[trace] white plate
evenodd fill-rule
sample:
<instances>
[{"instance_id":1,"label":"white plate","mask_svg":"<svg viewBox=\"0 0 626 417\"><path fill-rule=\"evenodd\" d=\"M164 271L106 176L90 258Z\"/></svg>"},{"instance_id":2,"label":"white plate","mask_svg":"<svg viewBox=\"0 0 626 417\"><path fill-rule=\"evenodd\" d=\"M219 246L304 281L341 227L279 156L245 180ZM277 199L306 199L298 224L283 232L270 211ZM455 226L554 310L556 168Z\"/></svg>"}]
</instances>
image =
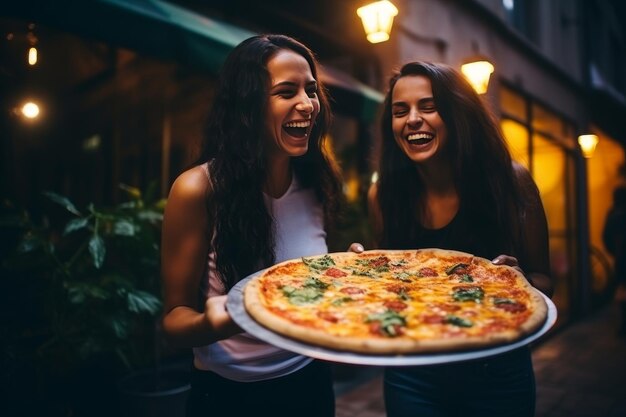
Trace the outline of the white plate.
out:
<instances>
[{"instance_id":1,"label":"white plate","mask_svg":"<svg viewBox=\"0 0 626 417\"><path fill-rule=\"evenodd\" d=\"M389 355L374 355L342 351L313 345L292 339L274 332L259 324L249 315L245 309L243 301L243 289L250 280L265 271L258 271L236 284L228 294L227 305L228 312L237 324L248 333L268 343L287 350L307 356L323 360L351 364L379 366L408 366L431 365L473 360L501 354L524 346L540 338L555 324L557 316L557 309L553 302L547 297L541 293L548 307L547 319L543 326L536 332L524 338L513 343L484 349L460 352Z\"/></svg>"}]
</instances>

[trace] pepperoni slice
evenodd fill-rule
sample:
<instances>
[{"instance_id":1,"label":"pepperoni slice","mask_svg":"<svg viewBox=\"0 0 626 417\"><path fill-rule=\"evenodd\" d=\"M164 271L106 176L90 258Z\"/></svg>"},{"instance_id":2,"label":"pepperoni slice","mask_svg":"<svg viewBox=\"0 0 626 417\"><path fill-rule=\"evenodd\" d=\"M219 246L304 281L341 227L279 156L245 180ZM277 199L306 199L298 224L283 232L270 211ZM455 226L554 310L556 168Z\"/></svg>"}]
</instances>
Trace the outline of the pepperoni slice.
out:
<instances>
[{"instance_id":1,"label":"pepperoni slice","mask_svg":"<svg viewBox=\"0 0 626 417\"><path fill-rule=\"evenodd\" d=\"M369 328L370 333L374 334L375 335L382 335L383 333L381 324L379 321L375 321L370 323Z\"/></svg>"},{"instance_id":2,"label":"pepperoni slice","mask_svg":"<svg viewBox=\"0 0 626 417\"><path fill-rule=\"evenodd\" d=\"M370 261L370 266L375 268L378 267L388 264L390 261L391 260L387 257L385 256L381 256L377 258Z\"/></svg>"},{"instance_id":3,"label":"pepperoni slice","mask_svg":"<svg viewBox=\"0 0 626 417\"><path fill-rule=\"evenodd\" d=\"M431 268L427 267L423 267L425 268L422 268L418 271L420 276L425 277L432 277L437 276L437 272Z\"/></svg>"},{"instance_id":4,"label":"pepperoni slice","mask_svg":"<svg viewBox=\"0 0 626 417\"><path fill-rule=\"evenodd\" d=\"M408 291L408 287L404 285L400 284L390 284L392 285L388 285L384 288L388 291L399 294L399 293Z\"/></svg>"},{"instance_id":5,"label":"pepperoni slice","mask_svg":"<svg viewBox=\"0 0 626 417\"><path fill-rule=\"evenodd\" d=\"M500 303L495 305L496 307L504 310L511 313L519 313L525 311L526 311L527 307L523 304L514 302L515 303Z\"/></svg>"},{"instance_id":6,"label":"pepperoni slice","mask_svg":"<svg viewBox=\"0 0 626 417\"><path fill-rule=\"evenodd\" d=\"M347 273L339 269L335 268L330 268L326 270L325 275L335 278L344 277L348 275Z\"/></svg>"},{"instance_id":7,"label":"pepperoni slice","mask_svg":"<svg viewBox=\"0 0 626 417\"><path fill-rule=\"evenodd\" d=\"M408 306L407 304L401 301L397 300L388 300L383 303L385 307L396 312L399 312L407 308Z\"/></svg>"},{"instance_id":8,"label":"pepperoni slice","mask_svg":"<svg viewBox=\"0 0 626 417\"><path fill-rule=\"evenodd\" d=\"M338 317L333 314L329 312L322 311L318 311L317 316L324 320L332 323L336 323L339 321Z\"/></svg>"},{"instance_id":9,"label":"pepperoni slice","mask_svg":"<svg viewBox=\"0 0 626 417\"><path fill-rule=\"evenodd\" d=\"M433 314L429 314L427 315L423 315L421 318L422 322L428 324L440 324L444 322L444 317L439 315Z\"/></svg>"},{"instance_id":10,"label":"pepperoni slice","mask_svg":"<svg viewBox=\"0 0 626 417\"><path fill-rule=\"evenodd\" d=\"M357 287L345 287L340 290L340 292L347 294L353 295L356 294L364 294L365 292L365 290Z\"/></svg>"}]
</instances>

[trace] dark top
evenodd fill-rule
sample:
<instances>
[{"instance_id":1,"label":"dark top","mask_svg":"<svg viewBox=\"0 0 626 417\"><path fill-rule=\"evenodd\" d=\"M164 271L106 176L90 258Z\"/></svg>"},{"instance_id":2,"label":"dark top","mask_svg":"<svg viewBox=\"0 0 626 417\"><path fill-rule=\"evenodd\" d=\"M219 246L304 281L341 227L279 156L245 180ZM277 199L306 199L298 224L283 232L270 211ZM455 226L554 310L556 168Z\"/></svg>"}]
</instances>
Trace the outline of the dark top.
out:
<instances>
[{"instance_id":1,"label":"dark top","mask_svg":"<svg viewBox=\"0 0 626 417\"><path fill-rule=\"evenodd\" d=\"M487 236L490 234L485 231L482 234L477 226L472 227L463 215L460 210L451 221L445 227L438 229L428 229L418 225L415 239L412 243L411 247L416 249L425 248L436 248L466 252L481 257L491 260L500 254L507 252L501 248L497 248L495 242Z\"/></svg>"}]
</instances>

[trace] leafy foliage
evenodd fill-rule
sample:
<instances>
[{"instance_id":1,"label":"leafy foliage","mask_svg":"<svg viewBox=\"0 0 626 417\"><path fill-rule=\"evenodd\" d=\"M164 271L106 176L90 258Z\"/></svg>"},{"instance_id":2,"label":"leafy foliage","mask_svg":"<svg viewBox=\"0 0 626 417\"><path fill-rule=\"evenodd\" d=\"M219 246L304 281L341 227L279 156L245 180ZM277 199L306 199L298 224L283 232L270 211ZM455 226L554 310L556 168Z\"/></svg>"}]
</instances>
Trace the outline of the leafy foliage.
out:
<instances>
[{"instance_id":1,"label":"leafy foliage","mask_svg":"<svg viewBox=\"0 0 626 417\"><path fill-rule=\"evenodd\" d=\"M144 196L139 189L122 185L130 200L113 207L97 207L91 204L81 211L67 197L51 192L45 192L46 199L62 207L70 218L62 227L56 229L44 221L42 225L35 224L28 213L1 217L0 226L20 231L17 244L3 264L3 269L13 279L30 280L30 287L40 295L33 298L41 302L42 316L18 329L18 334L12 334L12 341L17 346L24 344L22 339L28 339L36 357L60 373L68 372L99 355L114 355L128 368L148 365L154 359L156 339L155 328L161 308L159 270L160 234L164 202L155 198L155 187Z\"/></svg>"}]
</instances>

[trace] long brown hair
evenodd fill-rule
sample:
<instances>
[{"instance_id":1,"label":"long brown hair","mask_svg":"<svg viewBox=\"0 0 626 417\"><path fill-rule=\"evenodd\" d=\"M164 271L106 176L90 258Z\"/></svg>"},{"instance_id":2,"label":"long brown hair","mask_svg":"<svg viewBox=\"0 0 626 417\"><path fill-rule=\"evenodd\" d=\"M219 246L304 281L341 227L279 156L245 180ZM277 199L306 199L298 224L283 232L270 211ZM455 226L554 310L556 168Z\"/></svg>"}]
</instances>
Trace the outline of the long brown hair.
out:
<instances>
[{"instance_id":1,"label":"long brown hair","mask_svg":"<svg viewBox=\"0 0 626 417\"><path fill-rule=\"evenodd\" d=\"M522 256L521 221L523 214L520 186L515 175L510 154L497 123L473 89L460 73L447 65L422 62L412 62L405 65L390 79L388 92L385 99L382 120L382 150L378 188L378 198L383 216L383 233L381 245L389 247L414 245L420 224L416 219L416 213L423 212L423 192L425 187L413 163L396 144L391 125L392 121L391 102L394 87L401 77L421 75L427 77L431 83L435 106L447 129L448 139L446 151L450 154L455 184L460 200L460 209L471 228L470 232L479 236L499 251Z\"/></svg>"}]
</instances>

